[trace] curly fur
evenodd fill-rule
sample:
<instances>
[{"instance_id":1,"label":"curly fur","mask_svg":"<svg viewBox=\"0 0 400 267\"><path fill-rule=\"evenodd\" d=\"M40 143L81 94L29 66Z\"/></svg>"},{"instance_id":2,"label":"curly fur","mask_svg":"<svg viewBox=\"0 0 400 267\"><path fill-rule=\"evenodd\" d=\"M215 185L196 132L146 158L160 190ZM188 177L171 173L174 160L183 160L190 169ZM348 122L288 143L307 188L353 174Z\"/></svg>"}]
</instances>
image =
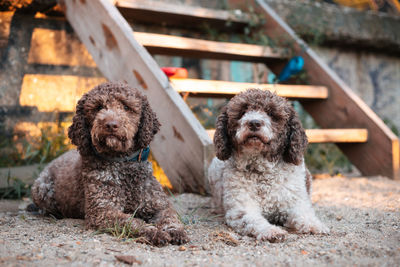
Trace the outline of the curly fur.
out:
<instances>
[{"instance_id":1,"label":"curly fur","mask_svg":"<svg viewBox=\"0 0 400 267\"><path fill-rule=\"evenodd\" d=\"M250 89L232 98L217 119L214 140L216 155L209 168L209 181L213 198L214 208L224 213L227 224L241 234L253 236L260 240L278 241L283 239L287 231L273 224L282 225L302 233L328 233L329 229L316 217L310 201L311 185L311 177L304 163L304 153L308 143L305 132L295 111L287 100L270 92L257 89Z\"/></svg>"},{"instance_id":2,"label":"curly fur","mask_svg":"<svg viewBox=\"0 0 400 267\"><path fill-rule=\"evenodd\" d=\"M151 109L147 100L141 93L125 84L105 83L96 87L82 97L77 104L76 113L68 133L73 144L77 146L77 150L71 150L53 161L46 167L35 182L32 188L32 197L35 204L45 213L61 217L84 218L87 228L105 228L115 223L124 224L130 224L132 228L154 245L164 245L168 243L179 244L189 241L182 224L158 181L152 175L152 166L150 162L134 162L125 160L136 151L147 147L159 129L160 125L155 114Z\"/></svg>"}]
</instances>

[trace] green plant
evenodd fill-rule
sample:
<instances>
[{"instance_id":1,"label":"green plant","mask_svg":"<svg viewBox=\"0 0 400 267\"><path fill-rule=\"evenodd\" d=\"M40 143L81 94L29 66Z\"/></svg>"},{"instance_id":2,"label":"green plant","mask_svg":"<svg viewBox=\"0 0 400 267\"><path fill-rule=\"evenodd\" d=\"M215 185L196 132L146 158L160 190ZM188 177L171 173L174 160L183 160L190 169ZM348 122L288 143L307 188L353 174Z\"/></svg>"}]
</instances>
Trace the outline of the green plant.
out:
<instances>
[{"instance_id":1,"label":"green plant","mask_svg":"<svg viewBox=\"0 0 400 267\"><path fill-rule=\"evenodd\" d=\"M40 129L40 135L36 137L16 133L12 135L6 134L4 129L0 130L1 135L0 148L0 167L11 167L24 165L39 164L36 171L31 174L34 179L44 167L44 164L57 157L69 149L69 143L62 127L57 127L54 132L49 126L44 128ZM6 177L0 177L2 179L7 179L7 187L3 188L0 188L0 198L18 199L25 197L30 196L30 190L31 186L17 177L12 177L9 171Z\"/></svg>"},{"instance_id":2,"label":"green plant","mask_svg":"<svg viewBox=\"0 0 400 267\"><path fill-rule=\"evenodd\" d=\"M326 172L332 175L342 172L352 172L352 165L345 155L344 155L336 145L332 144L309 144L305 156L305 161L307 166L311 172ZM293 103L295 109L299 115L301 121L304 128L309 129L313 129L318 128L317 125L313 119L303 108L296 100Z\"/></svg>"},{"instance_id":3,"label":"green plant","mask_svg":"<svg viewBox=\"0 0 400 267\"><path fill-rule=\"evenodd\" d=\"M31 186L27 184L21 180L15 177L11 177L10 172L8 172L7 177L7 187L5 188L0 188L0 199L20 199L24 197L30 196Z\"/></svg>"},{"instance_id":4,"label":"green plant","mask_svg":"<svg viewBox=\"0 0 400 267\"><path fill-rule=\"evenodd\" d=\"M62 127L57 127L56 131L51 131L51 127L48 127L40 129L41 133L39 137L20 136L16 135L12 136L4 136L4 139L0 143L0 167L5 167L27 165L37 163L42 164L50 161L65 152L69 149L67 138Z\"/></svg>"},{"instance_id":5,"label":"green plant","mask_svg":"<svg viewBox=\"0 0 400 267\"><path fill-rule=\"evenodd\" d=\"M352 165L349 161L339 149L336 145L332 144L309 144L307 151L305 155L305 161L307 166L312 173L319 172L324 172L334 175L339 173L348 172L352 172Z\"/></svg>"},{"instance_id":6,"label":"green plant","mask_svg":"<svg viewBox=\"0 0 400 267\"><path fill-rule=\"evenodd\" d=\"M117 221L108 227L100 229L93 233L96 234L105 234L103 233L109 234L121 240L130 240L138 242L147 242L147 241L144 237L139 235L141 229L140 227L134 228L136 227L132 227L133 221L136 215L137 210L135 210L135 211L130 218L128 222L129 223L124 223L122 224Z\"/></svg>"},{"instance_id":7,"label":"green plant","mask_svg":"<svg viewBox=\"0 0 400 267\"><path fill-rule=\"evenodd\" d=\"M193 112L202 125L207 129L211 129L215 127L215 123L216 119L219 114L221 107L225 105L227 103L225 102L215 104L214 103L210 105L208 102L201 102L197 100L196 102L192 103L191 104L189 99L188 103Z\"/></svg>"}]
</instances>

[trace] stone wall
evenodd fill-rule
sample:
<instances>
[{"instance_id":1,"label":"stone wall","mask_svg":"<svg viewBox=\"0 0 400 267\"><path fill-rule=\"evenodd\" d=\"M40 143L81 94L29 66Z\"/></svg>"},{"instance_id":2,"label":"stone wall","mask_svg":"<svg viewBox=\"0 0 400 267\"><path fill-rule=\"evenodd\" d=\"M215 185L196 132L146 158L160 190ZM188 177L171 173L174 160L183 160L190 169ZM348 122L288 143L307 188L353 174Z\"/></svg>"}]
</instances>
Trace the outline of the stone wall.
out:
<instances>
[{"instance_id":1,"label":"stone wall","mask_svg":"<svg viewBox=\"0 0 400 267\"><path fill-rule=\"evenodd\" d=\"M349 8L307 0L264 0L295 30L298 35L306 40L317 53L373 110L399 135L400 125L400 17L390 16L384 13L364 12Z\"/></svg>"},{"instance_id":2,"label":"stone wall","mask_svg":"<svg viewBox=\"0 0 400 267\"><path fill-rule=\"evenodd\" d=\"M63 17L46 18L31 14L17 15L13 12L0 12L0 53L1 57L0 78L0 130L11 131L22 128L15 125L22 122L37 126L40 122L46 121L63 120L73 112L76 100L85 92L104 79L86 50ZM400 130L400 33L393 28L400 20L389 16L366 13L362 20L363 13L355 13L351 10L317 4L307 1L285 1L265 0L303 37L309 39L313 48L327 63L376 113L390 125ZM156 56L157 62L162 66L183 66L188 68L190 77L195 78L229 80L241 82L268 82L268 70L260 64L211 60L200 60L183 58ZM164 0L168 2L182 2L186 4L217 8L227 7L222 4L216 5L216 1L182 0ZM363 29L360 21L364 21L370 25L373 20L380 27L367 30ZM299 10L311 13L299 25ZM322 17L324 22L316 31L313 22L318 21L313 16ZM133 30L142 30L146 27L135 25ZM187 33L173 32L179 35L187 35ZM345 39L351 35L351 42ZM340 17L340 22L333 19ZM324 40L320 41L321 33ZM194 105L199 103L189 102ZM161 30L166 33L166 29Z\"/></svg>"},{"instance_id":3,"label":"stone wall","mask_svg":"<svg viewBox=\"0 0 400 267\"><path fill-rule=\"evenodd\" d=\"M399 135L400 125L400 57L395 57L388 54L381 54L371 53L364 51L358 51L344 50L339 48L319 47L312 47L330 67L351 87L353 91L363 99L369 107L373 109L397 135Z\"/></svg>"}]
</instances>

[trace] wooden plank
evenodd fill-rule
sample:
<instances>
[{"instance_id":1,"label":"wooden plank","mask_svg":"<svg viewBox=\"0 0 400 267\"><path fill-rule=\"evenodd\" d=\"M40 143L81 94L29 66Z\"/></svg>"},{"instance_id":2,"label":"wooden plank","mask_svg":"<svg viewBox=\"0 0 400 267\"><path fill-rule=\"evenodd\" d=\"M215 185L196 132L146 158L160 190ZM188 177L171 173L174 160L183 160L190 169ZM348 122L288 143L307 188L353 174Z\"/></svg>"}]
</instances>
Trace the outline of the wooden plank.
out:
<instances>
[{"instance_id":1,"label":"wooden plank","mask_svg":"<svg viewBox=\"0 0 400 267\"><path fill-rule=\"evenodd\" d=\"M205 130L179 95L170 85L168 79L145 48L134 39L132 30L129 25L109 0L83 1L65 0L66 17L83 43L91 54L98 67L107 79L111 81L123 81L141 90L147 97L153 109L156 113L162 125L151 146L154 155L167 175L175 189L181 191L204 193L207 189L205 174L206 169L212 157L212 143Z\"/></svg>"},{"instance_id":2,"label":"wooden plank","mask_svg":"<svg viewBox=\"0 0 400 267\"><path fill-rule=\"evenodd\" d=\"M321 86L292 85L270 84L245 83L210 80L188 79L171 79L171 84L175 90L181 93L190 93L191 96L208 97L231 97L249 88L258 88L275 92L279 95L285 97L298 99L302 98L313 99L324 99L328 98L328 88Z\"/></svg>"},{"instance_id":3,"label":"wooden plank","mask_svg":"<svg viewBox=\"0 0 400 267\"><path fill-rule=\"evenodd\" d=\"M306 129L306 134L308 138L310 143L364 143L368 141L368 130L364 129Z\"/></svg>"},{"instance_id":4,"label":"wooden plank","mask_svg":"<svg viewBox=\"0 0 400 267\"><path fill-rule=\"evenodd\" d=\"M306 134L308 138L309 143L364 143L368 141L368 131L365 129L306 129ZM211 139L212 139L216 130L207 130L207 132Z\"/></svg>"},{"instance_id":5,"label":"wooden plank","mask_svg":"<svg viewBox=\"0 0 400 267\"><path fill-rule=\"evenodd\" d=\"M268 23L264 25L265 33L271 38L279 42L290 43L296 54L301 55L304 59L309 81L313 84L327 86L330 90L328 99L324 101L318 101L302 102L305 108L322 128L364 128L368 130L369 136L368 142L359 144L339 144L339 146L346 155L357 168L365 175L384 175L394 179L400 179L399 157L399 139L367 105L325 64L293 31L263 0L252 0L250 5L264 16ZM229 0L228 2L235 7L249 8L249 4L243 5L243 1L237 0Z\"/></svg>"},{"instance_id":6,"label":"wooden plank","mask_svg":"<svg viewBox=\"0 0 400 267\"><path fill-rule=\"evenodd\" d=\"M249 18L248 14L224 10L219 10L180 4L167 3L159 1L139 0L118 0L115 5L120 11L126 19L134 21L155 24L170 25L191 28L196 28L203 27L206 25L214 29L241 30L248 25Z\"/></svg>"},{"instance_id":7,"label":"wooden plank","mask_svg":"<svg viewBox=\"0 0 400 267\"><path fill-rule=\"evenodd\" d=\"M135 32L134 36L138 42L142 44L151 54L156 54L180 56L189 57L228 60L232 60L269 63L276 63L284 61L287 59L284 50L269 48L271 47L250 44L246 44L223 42L210 41L184 37L168 35L140 32Z\"/></svg>"}]
</instances>

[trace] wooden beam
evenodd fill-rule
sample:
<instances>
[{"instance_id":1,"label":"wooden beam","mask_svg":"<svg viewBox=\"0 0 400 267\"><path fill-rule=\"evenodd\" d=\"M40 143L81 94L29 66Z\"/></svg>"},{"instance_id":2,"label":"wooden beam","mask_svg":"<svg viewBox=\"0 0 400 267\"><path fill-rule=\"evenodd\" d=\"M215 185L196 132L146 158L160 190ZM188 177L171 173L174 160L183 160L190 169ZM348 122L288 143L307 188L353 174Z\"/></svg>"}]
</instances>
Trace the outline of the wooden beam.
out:
<instances>
[{"instance_id":1,"label":"wooden beam","mask_svg":"<svg viewBox=\"0 0 400 267\"><path fill-rule=\"evenodd\" d=\"M199 58L219 59L224 60L232 60L269 63L276 63L285 61L287 58L283 49L273 49L269 47L258 45L211 41L177 36L139 32L135 32L134 35L135 39L145 47L152 54L157 54L179 56Z\"/></svg>"},{"instance_id":2,"label":"wooden beam","mask_svg":"<svg viewBox=\"0 0 400 267\"><path fill-rule=\"evenodd\" d=\"M309 143L364 143L368 141L368 131L365 129L306 129L306 134L308 138ZM207 132L211 139L212 139L216 130L207 130Z\"/></svg>"},{"instance_id":3,"label":"wooden beam","mask_svg":"<svg viewBox=\"0 0 400 267\"><path fill-rule=\"evenodd\" d=\"M134 21L155 24L170 25L182 27L193 28L205 27L206 25L214 29L216 28L221 29L243 30L248 24L249 18L248 14L224 10L219 10L200 7L190 6L186 4L175 4L158 1L140 0L118 0L115 5L120 11L126 19Z\"/></svg>"},{"instance_id":4,"label":"wooden beam","mask_svg":"<svg viewBox=\"0 0 400 267\"><path fill-rule=\"evenodd\" d=\"M171 87L167 78L149 53L134 38L132 29L113 4L108 0L85 1L65 0L66 17L81 40L85 45L105 77L109 80L126 82L132 86L137 88L147 96L152 108L156 113L162 125L151 146L152 152L167 175L175 190L203 193L207 190L205 175L207 166L212 158L212 143L203 127L177 92Z\"/></svg>"},{"instance_id":5,"label":"wooden beam","mask_svg":"<svg viewBox=\"0 0 400 267\"><path fill-rule=\"evenodd\" d=\"M252 0L250 5L264 16L267 22L264 26L264 30L267 35L278 42L282 43L290 44L295 53L302 56L305 61L304 67L307 72L309 81L313 84L318 85L323 85L329 87L329 99L322 101L318 101L302 102L305 108L322 128L364 128L368 130L369 136L368 142L359 144L339 144L339 148L343 151L353 164L365 175L384 175L394 179L400 179L399 156L399 139L367 105L325 64L293 31L263 0ZM238 7L248 8L249 4L244 5L242 0L228 0L231 6Z\"/></svg>"},{"instance_id":6,"label":"wooden beam","mask_svg":"<svg viewBox=\"0 0 400 267\"><path fill-rule=\"evenodd\" d=\"M302 98L313 99L324 99L328 98L328 88L321 86L292 85L270 84L245 83L211 80L187 79L171 79L171 84L174 89L181 93L190 93L191 96L208 97L227 97L229 98L249 88L257 88L274 92L281 96L285 97L298 99Z\"/></svg>"}]
</instances>

